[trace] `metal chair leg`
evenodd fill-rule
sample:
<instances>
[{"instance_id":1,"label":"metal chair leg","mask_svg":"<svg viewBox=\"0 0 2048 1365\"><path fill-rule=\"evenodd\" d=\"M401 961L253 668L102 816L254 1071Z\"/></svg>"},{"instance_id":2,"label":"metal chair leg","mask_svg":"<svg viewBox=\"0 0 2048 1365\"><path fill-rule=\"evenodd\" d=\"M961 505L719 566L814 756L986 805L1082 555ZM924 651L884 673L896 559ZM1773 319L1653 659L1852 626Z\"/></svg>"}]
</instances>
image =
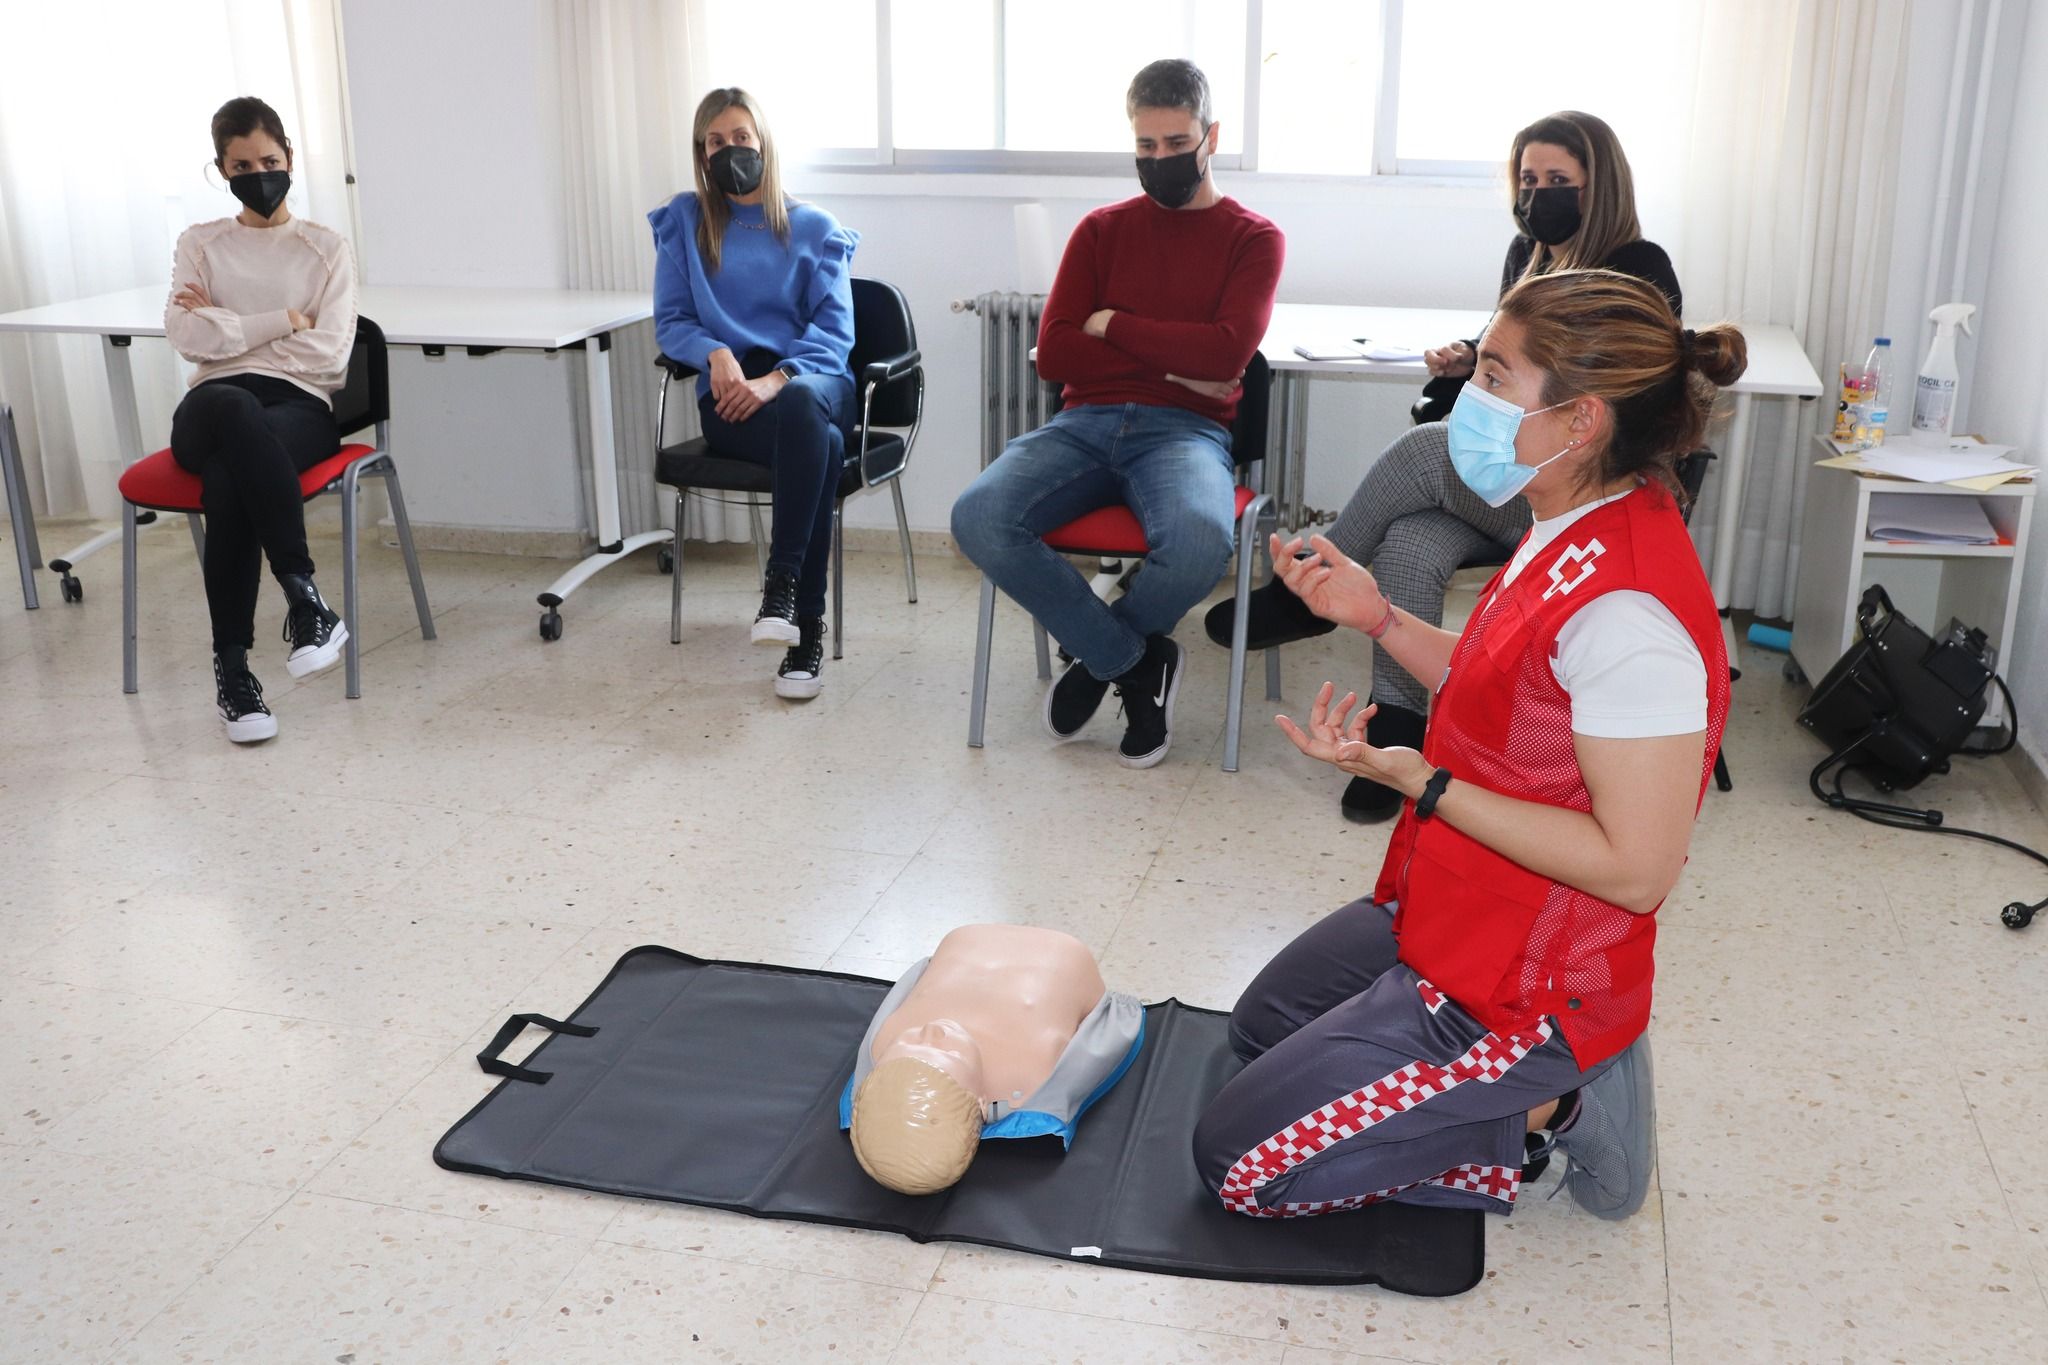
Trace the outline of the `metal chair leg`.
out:
<instances>
[{"instance_id":1,"label":"metal chair leg","mask_svg":"<svg viewBox=\"0 0 2048 1365\"><path fill-rule=\"evenodd\" d=\"M137 547L138 527L135 505L124 500L122 512L123 626L123 694L135 694L138 690L137 593Z\"/></svg>"},{"instance_id":2,"label":"metal chair leg","mask_svg":"<svg viewBox=\"0 0 2048 1365\"><path fill-rule=\"evenodd\" d=\"M408 574L423 640L436 639L436 630L427 597L397 471L388 456L382 462L382 470L397 536Z\"/></svg>"},{"instance_id":3,"label":"metal chair leg","mask_svg":"<svg viewBox=\"0 0 2048 1365\"><path fill-rule=\"evenodd\" d=\"M1265 650L1266 699L1270 701L1282 701L1281 660L1278 646Z\"/></svg>"},{"instance_id":4,"label":"metal chair leg","mask_svg":"<svg viewBox=\"0 0 2048 1365\"><path fill-rule=\"evenodd\" d=\"M189 513L186 518L193 542L196 556L203 570L205 559L205 536L202 513Z\"/></svg>"},{"instance_id":5,"label":"metal chair leg","mask_svg":"<svg viewBox=\"0 0 2048 1365\"><path fill-rule=\"evenodd\" d=\"M1033 622L1037 675L1040 681L1050 680L1052 673L1048 637L1043 625L1034 618Z\"/></svg>"},{"instance_id":6,"label":"metal chair leg","mask_svg":"<svg viewBox=\"0 0 2048 1365\"><path fill-rule=\"evenodd\" d=\"M752 538L757 557L757 572L764 585L768 553L768 539L763 527L758 496L749 492L748 503Z\"/></svg>"},{"instance_id":7,"label":"metal chair leg","mask_svg":"<svg viewBox=\"0 0 2048 1365\"><path fill-rule=\"evenodd\" d=\"M671 644L680 644L681 636L685 493L679 489L675 499L673 536L671 549L672 579L671 627Z\"/></svg>"},{"instance_id":8,"label":"metal chair leg","mask_svg":"<svg viewBox=\"0 0 2048 1365\"><path fill-rule=\"evenodd\" d=\"M837 661L843 657L843 590L844 580L843 557L843 500L836 500L833 511L831 585L833 619L832 624L832 658Z\"/></svg>"},{"instance_id":9,"label":"metal chair leg","mask_svg":"<svg viewBox=\"0 0 2048 1365\"><path fill-rule=\"evenodd\" d=\"M1243 711L1243 688L1246 663L1252 570L1256 555L1254 540L1265 500L1262 496L1248 503L1238 523L1236 591L1227 699L1225 736L1222 770L1233 773L1238 771Z\"/></svg>"},{"instance_id":10,"label":"metal chair leg","mask_svg":"<svg viewBox=\"0 0 2048 1365\"><path fill-rule=\"evenodd\" d=\"M343 618L347 631L345 646L346 697L351 700L360 698L360 641L357 622L358 586L357 512L361 462L344 469L341 484L343 535Z\"/></svg>"},{"instance_id":11,"label":"metal chair leg","mask_svg":"<svg viewBox=\"0 0 2048 1365\"><path fill-rule=\"evenodd\" d=\"M969 747L980 748L984 746L984 726L992 647L992 635L995 605L995 586L988 575L982 577L977 625L976 646L971 689L968 741Z\"/></svg>"},{"instance_id":12,"label":"metal chair leg","mask_svg":"<svg viewBox=\"0 0 2048 1365\"><path fill-rule=\"evenodd\" d=\"M1725 750L1717 750L1713 773L1717 788L1723 792L1731 791L1733 786L1732 777L1726 759Z\"/></svg>"},{"instance_id":13,"label":"metal chair leg","mask_svg":"<svg viewBox=\"0 0 2048 1365\"><path fill-rule=\"evenodd\" d=\"M907 516L900 488L900 479L892 479L889 484L893 499L901 544L909 603L914 604L918 601L913 551L910 533L907 523Z\"/></svg>"}]
</instances>

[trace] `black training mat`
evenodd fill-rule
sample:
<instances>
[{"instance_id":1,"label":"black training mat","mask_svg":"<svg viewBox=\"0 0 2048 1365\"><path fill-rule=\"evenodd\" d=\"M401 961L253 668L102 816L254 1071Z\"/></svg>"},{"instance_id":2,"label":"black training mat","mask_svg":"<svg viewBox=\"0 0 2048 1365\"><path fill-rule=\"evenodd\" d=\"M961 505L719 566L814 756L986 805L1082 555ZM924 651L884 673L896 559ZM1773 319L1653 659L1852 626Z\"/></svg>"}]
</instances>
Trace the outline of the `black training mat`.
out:
<instances>
[{"instance_id":1,"label":"black training mat","mask_svg":"<svg viewBox=\"0 0 2048 1365\"><path fill-rule=\"evenodd\" d=\"M701 959L652 945L631 950L564 1023L524 1014L509 1022L479 1060L503 1081L440 1139L434 1160L447 1169L801 1220L895 1232L919 1241L952 1240L1132 1269L1221 1279L1302 1284L1377 1284L1408 1295L1451 1296L1476 1285L1484 1270L1483 1213L1389 1203L1320 1218L1263 1221L1228 1212L1197 1177L1190 1142L1197 1116L1239 1065L1225 1038L1226 1015L1169 1001L1147 1006L1145 1046L1127 1075L1082 1118L1072 1148L1063 1155L1057 1138L984 1141L965 1179L945 1193L913 1198L887 1190L862 1172L838 1123L838 1101L866 1027L892 983L843 974ZM521 1066L496 1056L527 1021L556 1029Z\"/></svg>"}]
</instances>

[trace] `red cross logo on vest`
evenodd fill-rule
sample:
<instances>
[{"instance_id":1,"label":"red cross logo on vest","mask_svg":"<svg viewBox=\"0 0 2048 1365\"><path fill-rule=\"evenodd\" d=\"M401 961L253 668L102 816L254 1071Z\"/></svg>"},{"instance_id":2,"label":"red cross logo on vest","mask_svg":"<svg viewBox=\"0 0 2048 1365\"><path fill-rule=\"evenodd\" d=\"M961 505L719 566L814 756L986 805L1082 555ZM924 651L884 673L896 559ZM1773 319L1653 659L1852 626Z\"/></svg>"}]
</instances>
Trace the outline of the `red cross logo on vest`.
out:
<instances>
[{"instance_id":1,"label":"red cross logo on vest","mask_svg":"<svg viewBox=\"0 0 2048 1365\"><path fill-rule=\"evenodd\" d=\"M1584 546L1571 545L1549 567L1550 586L1543 594L1544 601L1559 593L1568 594L1595 572L1597 558L1605 552L1605 548L1597 538L1590 541ZM1577 574L1568 579L1564 576L1567 562L1577 565Z\"/></svg>"}]
</instances>

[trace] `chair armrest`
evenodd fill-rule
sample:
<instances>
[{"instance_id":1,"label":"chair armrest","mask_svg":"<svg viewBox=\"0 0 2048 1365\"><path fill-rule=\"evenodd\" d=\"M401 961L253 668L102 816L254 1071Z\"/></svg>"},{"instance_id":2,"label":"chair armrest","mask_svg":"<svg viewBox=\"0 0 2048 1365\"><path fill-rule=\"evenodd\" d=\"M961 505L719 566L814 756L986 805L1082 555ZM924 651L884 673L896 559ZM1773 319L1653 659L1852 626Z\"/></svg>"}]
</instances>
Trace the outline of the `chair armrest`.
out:
<instances>
[{"instance_id":1,"label":"chair armrest","mask_svg":"<svg viewBox=\"0 0 2048 1365\"><path fill-rule=\"evenodd\" d=\"M664 354L658 354L655 360L656 366L665 371L673 378L679 380L697 375L699 371L695 368Z\"/></svg>"},{"instance_id":2,"label":"chair armrest","mask_svg":"<svg viewBox=\"0 0 2048 1365\"><path fill-rule=\"evenodd\" d=\"M864 388L892 381L921 366L921 352L914 348L899 355L869 362L863 369L860 385Z\"/></svg>"}]
</instances>

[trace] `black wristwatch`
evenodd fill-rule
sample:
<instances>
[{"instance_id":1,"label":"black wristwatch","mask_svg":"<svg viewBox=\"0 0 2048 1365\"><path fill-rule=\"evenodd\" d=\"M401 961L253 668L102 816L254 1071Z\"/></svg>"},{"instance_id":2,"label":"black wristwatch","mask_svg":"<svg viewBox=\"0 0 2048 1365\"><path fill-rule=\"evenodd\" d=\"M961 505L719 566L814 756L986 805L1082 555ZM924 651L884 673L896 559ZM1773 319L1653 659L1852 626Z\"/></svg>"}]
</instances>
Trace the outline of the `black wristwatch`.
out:
<instances>
[{"instance_id":1,"label":"black wristwatch","mask_svg":"<svg viewBox=\"0 0 2048 1365\"><path fill-rule=\"evenodd\" d=\"M1448 768L1438 767L1426 783L1422 792L1416 800L1415 811L1418 820L1428 820L1433 816L1436 806L1453 776Z\"/></svg>"},{"instance_id":2,"label":"black wristwatch","mask_svg":"<svg viewBox=\"0 0 2048 1365\"><path fill-rule=\"evenodd\" d=\"M784 375L786 380L793 380L799 375L792 362L784 362L775 367Z\"/></svg>"}]
</instances>

